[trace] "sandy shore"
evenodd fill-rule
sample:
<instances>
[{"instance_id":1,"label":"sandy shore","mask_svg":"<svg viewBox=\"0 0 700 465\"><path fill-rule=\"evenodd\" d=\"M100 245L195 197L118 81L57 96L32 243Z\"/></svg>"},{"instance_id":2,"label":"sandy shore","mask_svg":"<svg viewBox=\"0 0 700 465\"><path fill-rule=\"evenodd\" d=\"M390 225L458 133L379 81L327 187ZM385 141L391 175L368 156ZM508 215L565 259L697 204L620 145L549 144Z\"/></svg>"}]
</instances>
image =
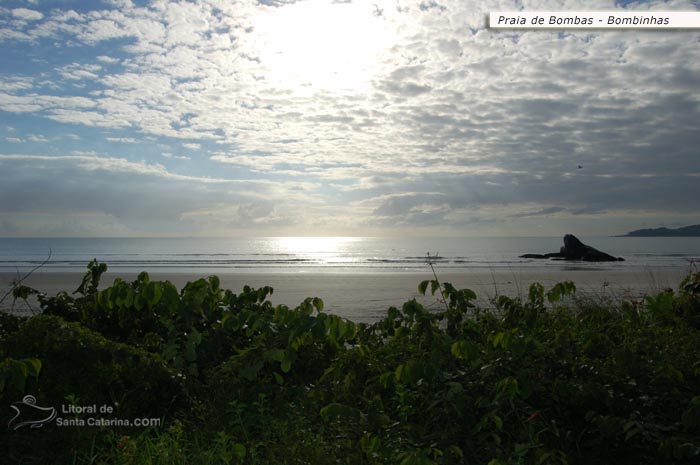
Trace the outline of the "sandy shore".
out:
<instances>
[{"instance_id":1,"label":"sandy shore","mask_svg":"<svg viewBox=\"0 0 700 465\"><path fill-rule=\"evenodd\" d=\"M370 322L382 318L390 306L399 306L406 301L415 298L425 305L435 304L436 299L431 296L419 296L417 286L420 281L433 278L430 273L374 274L349 274L283 273L273 274L249 273L216 273L220 278L222 287L238 292L247 284L253 287L271 286L275 289L271 299L274 304L286 304L292 308L309 296L322 297L328 311L356 321ZM559 281L570 280L575 282L580 293L597 296L601 295L621 297L642 295L670 287L676 289L681 280L687 273L687 268L639 271L610 271L580 270L549 272L543 271L517 270L489 272L439 273L440 281L452 283L456 288L469 288L475 291L483 304L496 295L526 296L529 285L534 282L541 282L547 289ZM53 272L39 270L23 283L52 295L62 290L74 291L80 283L83 273ZM187 282L204 276L192 273L155 273L150 273L151 279L172 281L179 289ZM118 276L126 280L134 280L136 273L118 272L107 272L102 281L102 287L108 285ZM0 273L0 297L5 294L16 274L10 273ZM11 296L1 305L5 308L11 305Z\"/></svg>"}]
</instances>

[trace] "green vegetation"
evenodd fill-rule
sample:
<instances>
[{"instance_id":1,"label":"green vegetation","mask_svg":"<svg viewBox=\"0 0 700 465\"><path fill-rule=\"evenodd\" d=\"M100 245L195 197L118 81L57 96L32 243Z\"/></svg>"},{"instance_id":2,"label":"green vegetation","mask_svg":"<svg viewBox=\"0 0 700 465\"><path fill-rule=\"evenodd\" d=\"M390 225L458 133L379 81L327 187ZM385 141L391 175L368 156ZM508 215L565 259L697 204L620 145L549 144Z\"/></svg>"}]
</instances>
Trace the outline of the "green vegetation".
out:
<instances>
[{"instance_id":1,"label":"green vegetation","mask_svg":"<svg viewBox=\"0 0 700 465\"><path fill-rule=\"evenodd\" d=\"M170 282L152 282L144 272L132 283L117 279L112 286L97 290L105 265L93 261L75 296L64 293L49 297L25 287L15 288L15 298L38 297L41 313L26 319L0 313L0 447L3 463L42 464L382 464L620 464L697 463L700 458L700 273L688 275L676 292L666 291L639 301L588 300L576 296L574 283L563 282L546 291L539 283L531 286L526 300L499 296L488 309L475 306L475 293L433 280L421 283L418 290L440 296L440 311L430 311L413 300L388 310L386 318L374 324L357 324L324 312L322 300L310 297L294 309L269 303L272 288L245 288L238 294L220 288L216 276L189 282L180 292ZM10 406L31 393L39 407L56 407L61 418L158 418L158 426L59 426L57 419L38 428L6 428L14 413ZM64 406L113 406L110 414L62 413Z\"/></svg>"}]
</instances>

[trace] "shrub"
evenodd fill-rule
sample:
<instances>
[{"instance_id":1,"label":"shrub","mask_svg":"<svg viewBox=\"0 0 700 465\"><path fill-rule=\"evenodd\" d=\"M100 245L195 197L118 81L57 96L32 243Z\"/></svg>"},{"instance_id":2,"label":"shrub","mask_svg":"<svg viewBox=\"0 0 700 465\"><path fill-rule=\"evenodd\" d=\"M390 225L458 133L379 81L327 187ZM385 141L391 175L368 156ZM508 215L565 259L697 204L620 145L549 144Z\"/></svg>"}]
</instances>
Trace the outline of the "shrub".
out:
<instances>
[{"instance_id":1,"label":"shrub","mask_svg":"<svg viewBox=\"0 0 700 465\"><path fill-rule=\"evenodd\" d=\"M75 299L64 293L40 299L47 314L23 320L0 318L0 386L14 396L32 392L41 403L65 403L66 397L81 404L118 404L121 414L178 418L156 430L127 431L108 429L69 432L50 427L33 436L3 435L1 439L12 461L61 463L64 457L80 463L238 463L491 464L691 464L700 459L700 349L698 273L687 277L678 292L667 291L636 301L591 300L577 297L573 283L563 282L548 290L538 284L532 285L525 299L500 296L491 308L478 308L474 292L434 280L420 283L419 292L430 291L440 298L440 310L429 310L414 300L388 310L386 318L372 325L357 324L324 312L322 299L308 298L295 308L274 307L267 299L273 288L245 288L238 294L220 288L216 276L194 281L178 292L169 282L152 282L144 272L132 283L119 281L100 291L96 285L104 268L94 261Z\"/></svg>"}]
</instances>

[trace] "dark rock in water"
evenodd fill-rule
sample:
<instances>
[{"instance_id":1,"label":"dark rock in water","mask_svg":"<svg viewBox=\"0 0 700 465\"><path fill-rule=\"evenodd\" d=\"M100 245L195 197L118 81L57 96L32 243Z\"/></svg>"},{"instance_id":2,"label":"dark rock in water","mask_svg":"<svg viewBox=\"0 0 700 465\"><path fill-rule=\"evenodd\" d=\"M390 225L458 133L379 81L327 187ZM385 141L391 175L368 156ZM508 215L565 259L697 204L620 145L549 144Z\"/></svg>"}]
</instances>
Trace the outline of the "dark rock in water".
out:
<instances>
[{"instance_id":1,"label":"dark rock in water","mask_svg":"<svg viewBox=\"0 0 700 465\"><path fill-rule=\"evenodd\" d=\"M570 260L578 260L598 262L607 261L624 261L624 259L620 257L615 257L584 244L572 234L568 234L564 236L564 247L560 248L560 253L563 254L564 258Z\"/></svg>"},{"instance_id":2,"label":"dark rock in water","mask_svg":"<svg viewBox=\"0 0 700 465\"><path fill-rule=\"evenodd\" d=\"M564 258L564 254L563 256L562 253L558 252L557 253L537 254L525 254L520 256L520 258L533 258L537 259L556 258Z\"/></svg>"},{"instance_id":3,"label":"dark rock in water","mask_svg":"<svg viewBox=\"0 0 700 465\"><path fill-rule=\"evenodd\" d=\"M564 246L560 248L560 252L556 253L540 254L525 254L520 256L520 258L533 258L537 259L556 258L562 258L566 260L578 260L596 262L619 261L624 261L624 258L611 256L592 247L584 244L572 234L566 234L564 237Z\"/></svg>"},{"instance_id":4,"label":"dark rock in water","mask_svg":"<svg viewBox=\"0 0 700 465\"><path fill-rule=\"evenodd\" d=\"M540 254L525 254L518 257L521 258L526 258L539 259L548 258L544 256L546 255Z\"/></svg>"}]
</instances>

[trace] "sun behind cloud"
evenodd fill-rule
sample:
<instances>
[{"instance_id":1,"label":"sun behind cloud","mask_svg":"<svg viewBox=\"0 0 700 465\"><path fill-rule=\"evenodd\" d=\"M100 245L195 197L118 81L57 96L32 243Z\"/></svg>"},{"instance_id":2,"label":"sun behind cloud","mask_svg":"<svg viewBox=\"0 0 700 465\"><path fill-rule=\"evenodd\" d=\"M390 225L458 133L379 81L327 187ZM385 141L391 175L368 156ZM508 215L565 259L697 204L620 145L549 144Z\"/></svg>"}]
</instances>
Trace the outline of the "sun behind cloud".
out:
<instances>
[{"instance_id":1,"label":"sun behind cloud","mask_svg":"<svg viewBox=\"0 0 700 465\"><path fill-rule=\"evenodd\" d=\"M264 79L276 88L284 88L299 96L310 95L320 91L363 91L369 89L372 79L380 71L382 54L394 43L395 35L392 24L385 16L379 2L365 2L340 3L327 0L312 0L275 7L265 7L251 20L253 31L250 37L253 55L259 62Z\"/></svg>"},{"instance_id":2,"label":"sun behind cloud","mask_svg":"<svg viewBox=\"0 0 700 465\"><path fill-rule=\"evenodd\" d=\"M365 235L559 235L572 230L582 235L603 235L663 224L678 226L697 223L700 170L699 31L499 31L486 28L486 14L496 4L458 0L112 0L103 2L24 2L0 2L0 128L0 236L87 236L117 231L121 235ZM655 1L625 5L608 1L605 7L622 10L698 10L697 0ZM571 0L565 6L575 12L591 8L582 0ZM504 12L522 9L522 1L499 2ZM536 8L564 8L556 1L547 1ZM97 232L92 224L111 225Z\"/></svg>"}]
</instances>

